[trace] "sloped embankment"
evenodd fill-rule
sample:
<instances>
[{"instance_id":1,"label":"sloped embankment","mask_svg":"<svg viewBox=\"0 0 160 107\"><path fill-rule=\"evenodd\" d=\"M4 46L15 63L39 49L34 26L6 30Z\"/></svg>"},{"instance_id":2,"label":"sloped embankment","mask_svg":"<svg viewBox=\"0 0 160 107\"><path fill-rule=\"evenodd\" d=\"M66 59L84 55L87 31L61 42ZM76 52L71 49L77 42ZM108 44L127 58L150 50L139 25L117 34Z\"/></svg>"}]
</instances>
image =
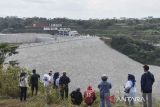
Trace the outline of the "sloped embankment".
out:
<instances>
[{"instance_id":1,"label":"sloped embankment","mask_svg":"<svg viewBox=\"0 0 160 107\"><path fill-rule=\"evenodd\" d=\"M32 47L19 49L19 54L10 58L10 59L15 60L19 60L20 64L22 67L26 67L30 69L35 69L42 74L46 73L50 70L62 72L65 70L70 77L72 81L70 85L71 89L74 89L78 87L82 88L83 91L88 85L93 85L97 90L97 86L100 81L100 76L105 73L109 76L109 81L111 81L113 85L112 93L118 93L123 92L123 86L127 78L127 74L130 73L134 74L136 76L138 92L140 92L140 77L143 72L142 65L139 63L116 51L105 44L97 37L92 37L92 38L77 40L75 41L61 42L53 44L43 45ZM154 90L156 95L160 95L159 88L160 85L158 81L160 74L159 75L160 68L155 66L151 66L151 71L155 74L156 82L154 85Z\"/></svg>"}]
</instances>

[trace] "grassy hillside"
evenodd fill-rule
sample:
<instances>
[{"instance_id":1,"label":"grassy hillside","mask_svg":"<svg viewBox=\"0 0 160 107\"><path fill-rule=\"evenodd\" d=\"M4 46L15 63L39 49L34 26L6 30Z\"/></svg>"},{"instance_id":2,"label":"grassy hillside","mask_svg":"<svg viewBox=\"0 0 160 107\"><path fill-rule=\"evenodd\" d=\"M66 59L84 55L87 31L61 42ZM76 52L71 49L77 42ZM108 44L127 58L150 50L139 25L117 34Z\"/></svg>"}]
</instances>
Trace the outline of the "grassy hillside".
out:
<instances>
[{"instance_id":1,"label":"grassy hillside","mask_svg":"<svg viewBox=\"0 0 160 107\"><path fill-rule=\"evenodd\" d=\"M110 43L111 47L126 55L131 58L143 64L157 65L160 66L160 57L159 52L160 54L160 48L155 46L151 43L151 40L150 42L138 39L132 38L134 37L122 36L113 36L110 38L112 38ZM107 44L108 44L108 40L106 39L100 38Z\"/></svg>"}]
</instances>

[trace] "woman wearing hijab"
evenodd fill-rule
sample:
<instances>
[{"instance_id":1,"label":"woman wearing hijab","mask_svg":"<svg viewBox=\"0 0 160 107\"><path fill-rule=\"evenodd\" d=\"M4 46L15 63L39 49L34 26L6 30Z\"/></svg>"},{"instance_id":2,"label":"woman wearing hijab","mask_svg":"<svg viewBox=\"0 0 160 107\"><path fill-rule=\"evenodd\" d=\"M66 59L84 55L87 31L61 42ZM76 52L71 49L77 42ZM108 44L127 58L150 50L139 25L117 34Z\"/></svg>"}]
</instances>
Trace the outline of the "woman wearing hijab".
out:
<instances>
[{"instance_id":1,"label":"woman wearing hijab","mask_svg":"<svg viewBox=\"0 0 160 107\"><path fill-rule=\"evenodd\" d=\"M124 90L125 94L126 105L130 106L134 106L134 99L136 95L136 83L135 76L131 74L128 74L128 79L126 83L124 89L125 87L125 92Z\"/></svg>"}]
</instances>

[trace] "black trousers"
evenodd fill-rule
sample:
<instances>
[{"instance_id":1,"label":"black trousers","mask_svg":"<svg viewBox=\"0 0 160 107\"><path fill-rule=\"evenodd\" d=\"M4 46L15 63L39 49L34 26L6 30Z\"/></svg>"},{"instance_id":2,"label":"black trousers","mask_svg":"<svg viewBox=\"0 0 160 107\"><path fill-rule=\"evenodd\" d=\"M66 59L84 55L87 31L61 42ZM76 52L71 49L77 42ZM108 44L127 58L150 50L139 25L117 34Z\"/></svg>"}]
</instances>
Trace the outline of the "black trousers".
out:
<instances>
[{"instance_id":1,"label":"black trousers","mask_svg":"<svg viewBox=\"0 0 160 107\"><path fill-rule=\"evenodd\" d=\"M36 95L37 95L38 89L38 84L32 84L31 86L32 96L34 92L34 89L36 91Z\"/></svg>"},{"instance_id":2,"label":"black trousers","mask_svg":"<svg viewBox=\"0 0 160 107\"><path fill-rule=\"evenodd\" d=\"M64 99L64 94L66 99L68 98L68 93L69 89L68 86L66 86L60 90L60 94L62 99Z\"/></svg>"},{"instance_id":3,"label":"black trousers","mask_svg":"<svg viewBox=\"0 0 160 107\"><path fill-rule=\"evenodd\" d=\"M27 87L20 87L20 98L21 102L23 99L25 101L26 100L27 92Z\"/></svg>"}]
</instances>

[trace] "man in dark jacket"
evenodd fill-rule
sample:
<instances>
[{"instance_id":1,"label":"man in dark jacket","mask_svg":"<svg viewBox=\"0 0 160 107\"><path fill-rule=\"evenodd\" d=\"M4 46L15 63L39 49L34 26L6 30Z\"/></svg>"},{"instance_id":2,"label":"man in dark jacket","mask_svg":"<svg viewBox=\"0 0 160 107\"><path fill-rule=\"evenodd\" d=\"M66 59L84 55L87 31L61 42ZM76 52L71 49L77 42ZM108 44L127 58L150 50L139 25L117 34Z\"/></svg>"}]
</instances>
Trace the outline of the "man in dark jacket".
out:
<instances>
[{"instance_id":1,"label":"man in dark jacket","mask_svg":"<svg viewBox=\"0 0 160 107\"><path fill-rule=\"evenodd\" d=\"M70 78L66 76L66 72L63 72L63 74L60 78L59 82L60 88L60 94L62 99L64 99L64 95L65 93L65 98L68 98L68 92L69 90L68 85L70 82Z\"/></svg>"},{"instance_id":2,"label":"man in dark jacket","mask_svg":"<svg viewBox=\"0 0 160 107\"><path fill-rule=\"evenodd\" d=\"M38 83L40 76L39 74L36 74L36 70L35 69L31 72L33 73L30 80L31 87L32 95L33 97L34 90L36 90L36 94L37 96L38 88Z\"/></svg>"},{"instance_id":3,"label":"man in dark jacket","mask_svg":"<svg viewBox=\"0 0 160 107\"><path fill-rule=\"evenodd\" d=\"M144 99L143 106L144 107L152 107L152 86L155 81L154 76L150 71L149 73L149 66L147 65L145 65L143 66L144 70L145 73L142 75L141 80L141 90L143 95L142 95ZM147 96L148 98L148 106L147 103Z\"/></svg>"},{"instance_id":4,"label":"man in dark jacket","mask_svg":"<svg viewBox=\"0 0 160 107\"><path fill-rule=\"evenodd\" d=\"M82 102L83 100L82 93L80 92L80 88L78 88L74 91L72 91L71 95L70 93L72 103L75 105L79 106Z\"/></svg>"}]
</instances>

